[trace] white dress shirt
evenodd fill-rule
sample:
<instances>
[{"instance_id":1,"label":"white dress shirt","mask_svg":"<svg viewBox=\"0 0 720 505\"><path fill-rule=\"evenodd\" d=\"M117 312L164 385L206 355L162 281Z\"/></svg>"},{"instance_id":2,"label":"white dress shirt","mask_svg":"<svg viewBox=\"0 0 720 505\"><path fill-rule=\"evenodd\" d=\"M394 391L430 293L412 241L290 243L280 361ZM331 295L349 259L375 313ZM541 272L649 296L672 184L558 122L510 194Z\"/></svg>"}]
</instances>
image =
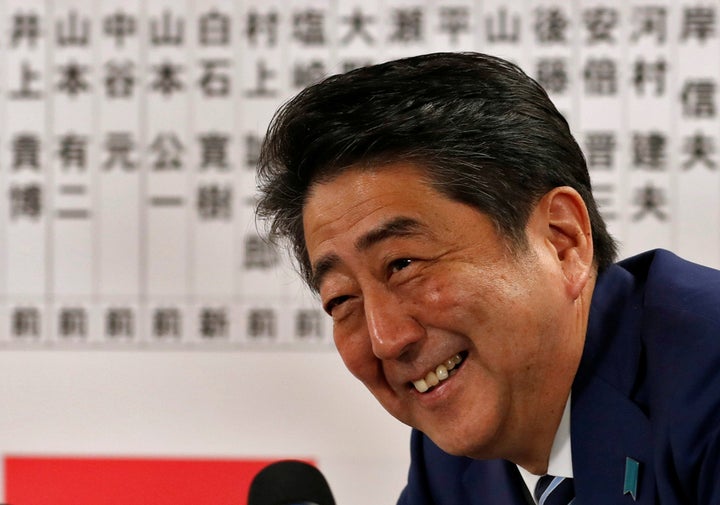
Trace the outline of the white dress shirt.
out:
<instances>
[{"instance_id":1,"label":"white dress shirt","mask_svg":"<svg viewBox=\"0 0 720 505\"><path fill-rule=\"evenodd\" d=\"M570 399L568 397L560 423L553 442L549 459L547 474L564 477L573 478L571 446L570 427ZM535 475L518 465L520 473L532 497L537 482L541 476Z\"/></svg>"}]
</instances>

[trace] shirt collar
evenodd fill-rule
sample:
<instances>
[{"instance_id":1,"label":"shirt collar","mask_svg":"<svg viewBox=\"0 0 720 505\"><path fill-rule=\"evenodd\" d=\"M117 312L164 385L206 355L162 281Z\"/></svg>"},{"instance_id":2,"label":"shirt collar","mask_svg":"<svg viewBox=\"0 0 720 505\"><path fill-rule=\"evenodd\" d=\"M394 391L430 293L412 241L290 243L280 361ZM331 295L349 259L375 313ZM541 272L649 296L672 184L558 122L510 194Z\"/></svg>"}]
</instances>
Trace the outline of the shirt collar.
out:
<instances>
[{"instance_id":1,"label":"shirt collar","mask_svg":"<svg viewBox=\"0 0 720 505\"><path fill-rule=\"evenodd\" d=\"M547 474L557 476L573 478L570 427L570 399L569 397L564 409L563 414L554 439L549 459ZM531 494L532 495L540 476L535 475L519 466L518 467L521 475Z\"/></svg>"}]
</instances>

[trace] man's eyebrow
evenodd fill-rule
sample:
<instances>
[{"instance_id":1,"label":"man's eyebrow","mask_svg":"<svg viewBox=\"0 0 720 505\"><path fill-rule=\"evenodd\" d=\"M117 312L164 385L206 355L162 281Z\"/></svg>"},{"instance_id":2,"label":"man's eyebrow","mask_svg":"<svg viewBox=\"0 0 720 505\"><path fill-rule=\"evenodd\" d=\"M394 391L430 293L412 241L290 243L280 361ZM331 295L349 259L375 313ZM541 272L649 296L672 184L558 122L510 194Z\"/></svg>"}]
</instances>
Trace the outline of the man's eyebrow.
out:
<instances>
[{"instance_id":1,"label":"man's eyebrow","mask_svg":"<svg viewBox=\"0 0 720 505\"><path fill-rule=\"evenodd\" d=\"M359 251L365 251L380 242L389 238L416 235L427 229L426 226L415 219L409 217L399 216L384 223L360 237L355 244L355 248Z\"/></svg>"},{"instance_id":2,"label":"man's eyebrow","mask_svg":"<svg viewBox=\"0 0 720 505\"><path fill-rule=\"evenodd\" d=\"M313 266L312 270L311 285L315 291L319 291L320 286L324 277L340 262L340 257L334 254L330 254L320 258Z\"/></svg>"},{"instance_id":3,"label":"man's eyebrow","mask_svg":"<svg viewBox=\"0 0 720 505\"><path fill-rule=\"evenodd\" d=\"M390 220L361 236L355 243L355 249L361 252L366 250L386 239L395 237L416 235L428 229L427 227L415 219L403 216L399 216ZM311 284L318 291L325 276L341 262L340 256L334 254L329 254L320 258L313 266Z\"/></svg>"}]
</instances>

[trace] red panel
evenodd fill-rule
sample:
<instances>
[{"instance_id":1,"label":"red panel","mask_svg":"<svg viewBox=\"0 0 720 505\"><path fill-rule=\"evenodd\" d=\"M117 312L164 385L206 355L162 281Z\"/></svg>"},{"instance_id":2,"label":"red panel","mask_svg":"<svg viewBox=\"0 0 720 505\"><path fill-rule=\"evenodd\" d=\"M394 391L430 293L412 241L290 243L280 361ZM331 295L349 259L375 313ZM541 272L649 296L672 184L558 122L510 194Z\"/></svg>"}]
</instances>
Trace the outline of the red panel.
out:
<instances>
[{"instance_id":1,"label":"red panel","mask_svg":"<svg viewBox=\"0 0 720 505\"><path fill-rule=\"evenodd\" d=\"M16 505L245 505L250 482L259 471L274 460L230 460L106 458L5 457L5 491L6 503Z\"/></svg>"}]
</instances>

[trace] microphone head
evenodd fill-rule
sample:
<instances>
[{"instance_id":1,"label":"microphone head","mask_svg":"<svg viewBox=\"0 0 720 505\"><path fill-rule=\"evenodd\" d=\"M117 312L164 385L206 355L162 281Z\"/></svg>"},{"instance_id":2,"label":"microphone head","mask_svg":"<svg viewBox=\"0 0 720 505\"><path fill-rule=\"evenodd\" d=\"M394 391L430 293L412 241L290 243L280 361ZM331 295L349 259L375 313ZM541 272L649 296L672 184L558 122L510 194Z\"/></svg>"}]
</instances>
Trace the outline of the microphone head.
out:
<instances>
[{"instance_id":1,"label":"microphone head","mask_svg":"<svg viewBox=\"0 0 720 505\"><path fill-rule=\"evenodd\" d=\"M285 460L273 463L265 467L256 475L251 483L248 496L248 505L336 505L328 484L321 472L314 466L300 461L290 460Z\"/></svg>"}]
</instances>

